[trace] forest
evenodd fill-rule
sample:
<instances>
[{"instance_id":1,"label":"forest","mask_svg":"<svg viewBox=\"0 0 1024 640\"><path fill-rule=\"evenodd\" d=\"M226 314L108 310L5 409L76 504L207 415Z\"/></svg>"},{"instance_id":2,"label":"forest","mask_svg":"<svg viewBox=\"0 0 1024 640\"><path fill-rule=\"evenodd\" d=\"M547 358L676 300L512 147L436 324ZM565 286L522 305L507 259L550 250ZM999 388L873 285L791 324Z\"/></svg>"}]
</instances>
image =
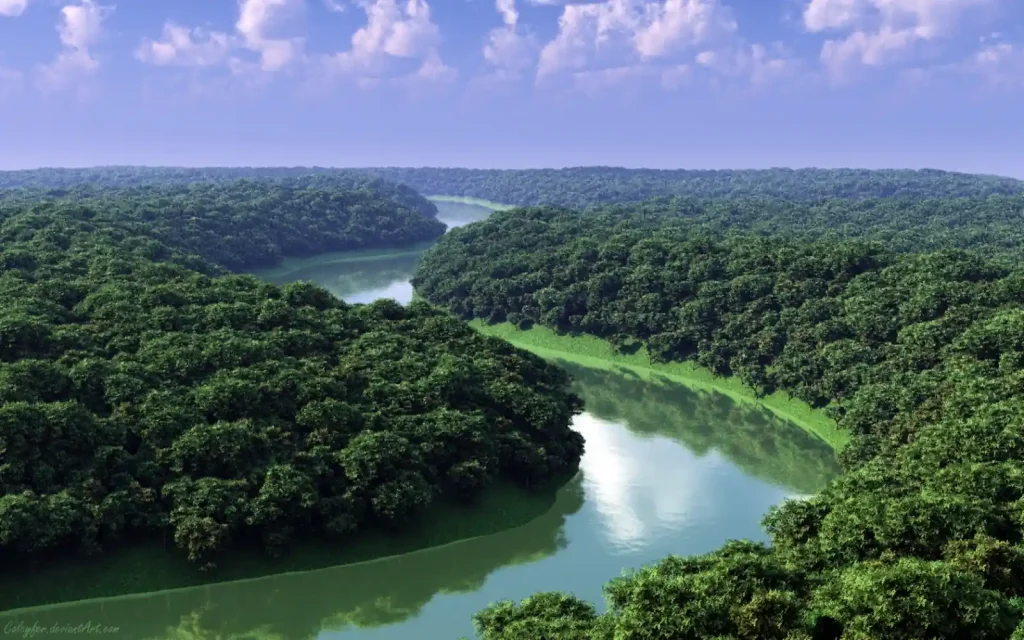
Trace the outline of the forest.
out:
<instances>
[{"instance_id":1,"label":"forest","mask_svg":"<svg viewBox=\"0 0 1024 640\"><path fill-rule=\"evenodd\" d=\"M886 197L919 199L1023 194L1024 180L932 170L784 169L747 170L665 170L606 167L577 167L560 169L501 170L430 168L386 168L365 170L383 178L408 185L423 194L466 196L517 206L548 205L583 208L606 204L633 202L659 197L677 197L722 200L749 198L768 198L792 201L819 201L836 198L851 199Z\"/></svg>"},{"instance_id":2,"label":"forest","mask_svg":"<svg viewBox=\"0 0 1024 640\"><path fill-rule=\"evenodd\" d=\"M319 186L329 183L347 189L375 176L427 195L469 196L500 203L523 206L544 204L580 208L666 197L713 199L767 198L808 202L835 199L887 198L922 199L1024 194L1024 181L1001 177L932 170L790 169L738 170L664 170L605 167L580 167L560 169L500 170L452 168L375 168L337 169L313 167L269 168L197 168L117 166L80 169L52 168L0 172L0 187L63 188L84 184L120 187L231 181L246 178L294 181Z\"/></svg>"},{"instance_id":3,"label":"forest","mask_svg":"<svg viewBox=\"0 0 1024 640\"><path fill-rule=\"evenodd\" d=\"M873 240L894 251L907 253L948 249L967 249L979 251L988 257L1016 262L1024 257L1024 195L942 198L892 198L834 199L813 203L804 203L764 198L708 201L674 198L660 198L638 203L606 205L595 210L631 219L653 218L656 225L661 225L660 217L684 218L686 224L698 224L713 234L748 232L764 236L782 236L807 241L828 238Z\"/></svg>"},{"instance_id":4,"label":"forest","mask_svg":"<svg viewBox=\"0 0 1024 640\"><path fill-rule=\"evenodd\" d=\"M44 561L62 554L90 553L143 539L171 541L200 566L211 566L228 547L253 545L277 554L298 538L344 539L358 532L403 527L437 499L472 501L499 478L536 488L577 468L584 442L568 425L582 407L563 371L496 338L482 336L448 314L421 303L403 307L392 301L352 307L309 283L275 286L246 275L231 275L205 258L246 253L191 255L203 242L145 214L148 208L126 202L109 210L105 194L93 202L39 203L19 212L6 211L0 230L0 564ZM302 190L294 205L275 209L276 191L244 182L198 189L196 213L210 229L229 235L233 224L273 230L261 217L275 211L300 213L329 196ZM162 214L176 211L174 198L145 187L138 197ZM229 200L232 193L248 194L249 200Z\"/></svg>"},{"instance_id":5,"label":"forest","mask_svg":"<svg viewBox=\"0 0 1024 640\"><path fill-rule=\"evenodd\" d=\"M736 540L703 557L671 557L606 584L607 613L567 593L540 593L520 602L499 602L474 618L483 640L550 638L573 640L652 639L815 640L1024 638L1024 373L1024 272L1016 265L988 260L980 251L945 249L905 254L878 240L763 236L740 230L725 234L676 217L622 215L541 207L496 213L486 221L451 231L425 256L413 281L420 295L460 316L599 336L625 349L642 342L654 361L694 360L721 375L735 375L762 394L782 389L828 412L853 439L840 455L843 474L811 499L787 501L764 517L771 545Z\"/></svg>"},{"instance_id":6,"label":"forest","mask_svg":"<svg viewBox=\"0 0 1024 640\"><path fill-rule=\"evenodd\" d=\"M444 233L446 226L436 218L437 209L432 203L410 189L378 179L343 181L321 180L316 178L285 181L241 179L224 182L113 187L81 185L65 189L25 189L0 190L0 220L25 212L58 216L69 214L132 229L140 235L148 235L173 248L203 257L229 270L240 271L276 266L284 257L304 257L334 251L404 247L435 240Z\"/></svg>"}]
</instances>

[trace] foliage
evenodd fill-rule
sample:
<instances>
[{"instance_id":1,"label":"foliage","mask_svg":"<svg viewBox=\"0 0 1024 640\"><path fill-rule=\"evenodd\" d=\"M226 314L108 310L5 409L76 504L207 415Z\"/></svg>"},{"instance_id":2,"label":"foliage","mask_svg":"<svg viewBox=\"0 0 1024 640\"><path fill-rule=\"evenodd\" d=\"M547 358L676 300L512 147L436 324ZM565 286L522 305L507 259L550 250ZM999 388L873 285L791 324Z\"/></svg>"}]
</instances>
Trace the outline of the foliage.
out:
<instances>
[{"instance_id":1,"label":"foliage","mask_svg":"<svg viewBox=\"0 0 1024 640\"><path fill-rule=\"evenodd\" d=\"M831 199L891 198L922 199L1024 194L1024 182L1010 178L932 170L788 169L742 170L667 170L594 167L512 170L449 168L378 168L346 169L286 167L214 167L198 168L115 166L79 169L55 168L0 172L0 187L65 188L86 184L122 187L231 181L243 178L268 179L318 187L327 184L346 189L377 176L409 193L462 196L521 206L544 204L578 208L672 196L702 199L772 198L793 201L823 201Z\"/></svg>"},{"instance_id":2,"label":"foliage","mask_svg":"<svg viewBox=\"0 0 1024 640\"><path fill-rule=\"evenodd\" d=\"M431 241L443 234L446 226L434 217L438 211L432 203L405 188L378 180L335 181L313 177L288 181L240 180L233 182L115 188L81 185L72 189L0 191L0 220L24 212L43 214L69 214L90 218L96 222L130 226L138 235L149 235L174 248L197 254L235 271L274 266L285 257L302 257L334 251L405 246Z\"/></svg>"},{"instance_id":3,"label":"foliage","mask_svg":"<svg viewBox=\"0 0 1024 640\"><path fill-rule=\"evenodd\" d=\"M828 410L854 438L841 457L845 473L812 499L788 501L765 516L772 547L735 542L705 557L666 560L608 585L609 612L592 621L591 637L625 639L688 638L857 640L871 638L913 639L1008 638L1021 620L1020 598L1024 596L1024 520L1019 513L1024 500L1024 272L957 249L904 255L864 241L725 235L669 219L590 214L545 208L507 212L450 233L424 257L414 282L422 296L461 315L596 335L625 348L639 339L656 360L695 360L722 375L734 375L765 393L780 388ZM545 612L500 604L501 615L524 629L560 628L547 617L583 610L563 600ZM483 625L483 638L502 638L500 626ZM574 624L588 624L588 617L572 613Z\"/></svg>"},{"instance_id":4,"label":"foliage","mask_svg":"<svg viewBox=\"0 0 1024 640\"><path fill-rule=\"evenodd\" d=\"M579 208L672 196L710 200L764 198L792 201L826 201L830 199L893 198L920 199L1024 194L1024 182L1010 178L966 174L935 170L784 169L748 170L676 170L630 169L615 167L573 167L575 168L510 170L450 168L375 168L366 171L391 181L407 184L421 193L473 197L495 202L522 206L551 205Z\"/></svg>"},{"instance_id":5,"label":"foliage","mask_svg":"<svg viewBox=\"0 0 1024 640\"><path fill-rule=\"evenodd\" d=\"M567 426L582 406L564 372L497 339L481 336L459 321L422 303L404 308L391 301L352 307L307 282L278 287L249 276L220 276L216 265L181 253L90 207L43 205L42 211L12 215L0 225L0 564L59 552L103 548L120 541L167 534L196 561L208 562L229 545L256 542L275 552L302 535L338 538L369 527L402 527L441 494L471 500L493 480L504 476L524 486L538 486L578 465L583 439Z\"/></svg>"}]
</instances>

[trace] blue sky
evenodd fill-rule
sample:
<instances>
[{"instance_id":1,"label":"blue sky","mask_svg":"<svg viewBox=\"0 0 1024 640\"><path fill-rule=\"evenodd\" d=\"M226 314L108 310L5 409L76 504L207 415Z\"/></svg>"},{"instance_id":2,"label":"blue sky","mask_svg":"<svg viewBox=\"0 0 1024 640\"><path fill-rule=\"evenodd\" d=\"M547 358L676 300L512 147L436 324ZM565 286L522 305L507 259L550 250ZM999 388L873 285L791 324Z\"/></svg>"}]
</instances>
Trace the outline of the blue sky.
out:
<instances>
[{"instance_id":1,"label":"blue sky","mask_svg":"<svg viewBox=\"0 0 1024 640\"><path fill-rule=\"evenodd\" d=\"M1024 176L1024 0L496 0L0 0L0 168L113 164L536 167L604 164L609 165L696 168L790 166L931 167Z\"/></svg>"}]
</instances>

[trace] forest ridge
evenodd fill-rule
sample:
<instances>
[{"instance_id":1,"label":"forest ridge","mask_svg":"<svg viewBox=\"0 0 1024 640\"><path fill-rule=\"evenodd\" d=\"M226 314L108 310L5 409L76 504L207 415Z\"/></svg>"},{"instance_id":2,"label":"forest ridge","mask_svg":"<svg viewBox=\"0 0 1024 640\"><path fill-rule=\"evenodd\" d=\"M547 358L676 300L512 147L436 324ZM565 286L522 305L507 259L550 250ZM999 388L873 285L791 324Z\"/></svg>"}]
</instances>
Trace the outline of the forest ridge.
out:
<instances>
[{"instance_id":1,"label":"forest ridge","mask_svg":"<svg viewBox=\"0 0 1024 640\"><path fill-rule=\"evenodd\" d=\"M86 183L109 186L133 186L165 183L217 182L247 177L281 179L320 176L351 180L359 176L376 176L426 195L466 196L509 205L557 205L577 208L671 196L702 199L777 198L792 201L819 201L825 199L887 197L920 199L1024 194L1024 181L1010 178L935 170L799 169L726 170L664 170L609 167L579 167L559 169L498 170L454 168L366 168L338 169L315 167L216 167L194 168L122 166L79 169L51 168L0 172L0 189L17 187L62 188Z\"/></svg>"}]
</instances>

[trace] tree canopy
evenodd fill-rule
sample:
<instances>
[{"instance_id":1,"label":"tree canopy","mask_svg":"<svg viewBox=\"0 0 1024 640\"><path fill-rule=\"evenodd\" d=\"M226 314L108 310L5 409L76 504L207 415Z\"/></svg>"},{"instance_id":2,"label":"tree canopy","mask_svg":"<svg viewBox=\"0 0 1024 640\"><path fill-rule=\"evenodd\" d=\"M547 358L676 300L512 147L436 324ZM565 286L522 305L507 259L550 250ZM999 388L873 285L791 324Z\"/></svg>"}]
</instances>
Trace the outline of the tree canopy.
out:
<instances>
[{"instance_id":1,"label":"tree canopy","mask_svg":"<svg viewBox=\"0 0 1024 640\"><path fill-rule=\"evenodd\" d=\"M175 231L156 222L153 235L142 235L131 208L104 212L96 204L38 205L0 222L0 564L108 547L132 539L165 535L197 562L208 563L229 545L256 543L274 553L301 536L341 538L366 528L403 526L439 496L471 500L498 477L533 487L576 467L583 449L582 438L568 427L581 405L563 371L498 339L483 337L449 315L422 303L403 307L390 300L352 307L307 282L279 287L245 275L222 275L221 267L177 248L195 249L188 241L167 244L153 237ZM233 220L229 209L213 209L212 220L223 226ZM260 190L249 182L225 188Z\"/></svg>"},{"instance_id":2,"label":"tree canopy","mask_svg":"<svg viewBox=\"0 0 1024 640\"><path fill-rule=\"evenodd\" d=\"M469 196L511 205L552 205L579 208L672 196L716 200L759 197L796 201L821 201L836 198L852 199L886 197L918 199L1024 194L1024 181L1008 178L931 170L786 169L744 170L664 170L609 167L575 167L562 169L495 170L453 168L379 168L366 171L389 180L406 184L423 194Z\"/></svg>"},{"instance_id":3,"label":"tree canopy","mask_svg":"<svg viewBox=\"0 0 1024 640\"><path fill-rule=\"evenodd\" d=\"M24 212L51 215L71 214L134 229L139 235L149 235L171 247L202 256L230 270L239 271L274 266L286 257L304 257L333 251L403 247L435 240L445 232L446 226L436 218L437 207L409 189L380 180L324 181L313 178L284 181L246 179L216 183L171 184L124 187L107 187L84 184L70 189L17 189L0 192L0 220Z\"/></svg>"},{"instance_id":4,"label":"tree canopy","mask_svg":"<svg viewBox=\"0 0 1024 640\"><path fill-rule=\"evenodd\" d=\"M735 375L763 394L780 388L827 410L853 438L841 455L843 474L812 499L788 501L765 516L771 547L737 540L706 556L671 558L607 584L608 612L598 615L591 605L566 594L539 594L520 603L500 602L476 617L484 640L507 638L813 640L1009 638L1022 619L1024 590L1024 446L1024 270L958 249L901 254L877 242L720 233L673 218L580 213L548 207L497 213L486 221L452 231L425 255L414 281L420 295L461 315L596 335L623 346L641 340L654 360L694 360L722 375Z\"/></svg>"},{"instance_id":5,"label":"tree canopy","mask_svg":"<svg viewBox=\"0 0 1024 640\"><path fill-rule=\"evenodd\" d=\"M559 169L497 170L455 168L377 168L337 169L317 167L208 167L204 168L114 166L78 169L52 168L0 172L0 189L13 187L64 188L85 184L123 187L148 185L230 181L245 178L269 179L311 185L333 184L345 189L378 177L424 194L466 196L521 206L544 204L578 208L672 196L714 200L759 197L798 201L818 201L836 198L852 199L882 197L920 199L1024 194L1024 181L1002 177L935 170L791 169L779 168L759 170L664 170L611 167L578 167Z\"/></svg>"}]
</instances>

